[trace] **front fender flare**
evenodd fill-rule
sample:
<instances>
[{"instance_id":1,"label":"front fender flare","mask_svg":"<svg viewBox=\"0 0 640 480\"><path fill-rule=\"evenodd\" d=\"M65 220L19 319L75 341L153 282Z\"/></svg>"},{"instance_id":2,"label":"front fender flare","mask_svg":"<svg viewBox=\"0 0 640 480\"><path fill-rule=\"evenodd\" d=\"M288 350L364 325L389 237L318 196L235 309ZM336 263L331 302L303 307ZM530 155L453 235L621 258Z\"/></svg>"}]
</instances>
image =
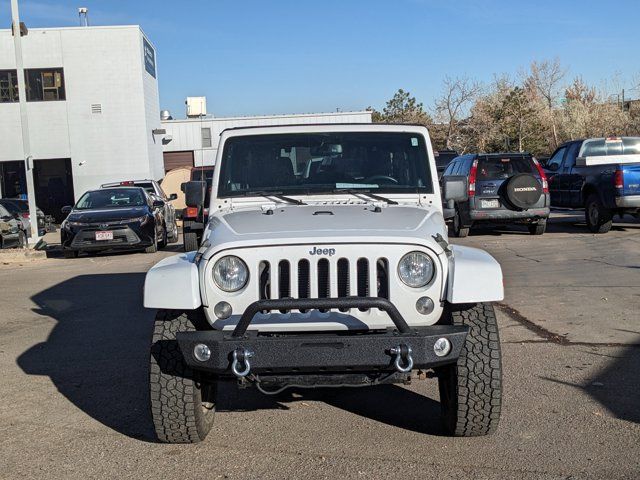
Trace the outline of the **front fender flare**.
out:
<instances>
[{"instance_id":1,"label":"front fender flare","mask_svg":"<svg viewBox=\"0 0 640 480\"><path fill-rule=\"evenodd\" d=\"M158 309L193 310L201 307L201 299L199 283L198 268L194 260L196 252L188 252L166 258L155 265L147 272L144 285L144 307Z\"/></svg>"},{"instance_id":2,"label":"front fender flare","mask_svg":"<svg viewBox=\"0 0 640 480\"><path fill-rule=\"evenodd\" d=\"M504 288L502 271L498 262L488 253L480 249L464 246L452 245L452 254L449 260L449 272L447 284L447 293L446 298L449 303L459 304L501 301L504 297Z\"/></svg>"}]
</instances>

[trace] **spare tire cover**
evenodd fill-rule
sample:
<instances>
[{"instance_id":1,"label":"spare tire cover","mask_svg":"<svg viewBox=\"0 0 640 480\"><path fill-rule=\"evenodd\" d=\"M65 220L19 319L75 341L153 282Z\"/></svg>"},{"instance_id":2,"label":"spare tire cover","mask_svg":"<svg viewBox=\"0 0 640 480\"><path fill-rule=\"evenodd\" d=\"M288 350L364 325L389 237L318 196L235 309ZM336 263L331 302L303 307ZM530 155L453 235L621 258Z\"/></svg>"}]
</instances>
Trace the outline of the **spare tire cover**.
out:
<instances>
[{"instance_id":1,"label":"spare tire cover","mask_svg":"<svg viewBox=\"0 0 640 480\"><path fill-rule=\"evenodd\" d=\"M505 182L504 195L509 204L516 208L524 210L530 208L536 204L542 195L542 185L533 175L524 173L515 175Z\"/></svg>"}]
</instances>

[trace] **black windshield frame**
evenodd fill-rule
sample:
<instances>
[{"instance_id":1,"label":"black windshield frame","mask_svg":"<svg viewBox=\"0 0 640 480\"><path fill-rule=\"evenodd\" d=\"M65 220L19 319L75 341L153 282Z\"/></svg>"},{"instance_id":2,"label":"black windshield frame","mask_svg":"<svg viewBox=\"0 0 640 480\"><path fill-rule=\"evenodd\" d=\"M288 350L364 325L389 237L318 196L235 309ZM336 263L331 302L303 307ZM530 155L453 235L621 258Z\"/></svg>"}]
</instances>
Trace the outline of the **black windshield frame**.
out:
<instances>
[{"instance_id":1,"label":"black windshield frame","mask_svg":"<svg viewBox=\"0 0 640 480\"><path fill-rule=\"evenodd\" d=\"M433 184L436 173L431 171L426 138L418 132L371 132L338 131L334 132L313 132L232 136L225 141L221 158L217 198L249 197L255 191L257 196L270 190L290 195L332 194L337 190L360 189L382 194L432 194L435 190ZM248 182L241 187L237 186L246 178L241 175L262 176L261 168L252 169L251 161L257 165L264 159L293 164L285 167L294 170L291 183L273 184L262 178L267 184L253 185ZM336 173L345 175L345 181L319 181L317 171L313 180L311 170L317 164L335 166ZM391 175L373 174L376 168L400 173L400 179L392 177L395 183L387 179ZM299 158L291 156L296 152L308 150L307 158L301 163ZM370 166L371 174L360 179L350 175L359 168L358 174L368 172ZM382 179L373 184L365 181L373 177ZM280 154L279 160L274 159Z\"/></svg>"}]
</instances>

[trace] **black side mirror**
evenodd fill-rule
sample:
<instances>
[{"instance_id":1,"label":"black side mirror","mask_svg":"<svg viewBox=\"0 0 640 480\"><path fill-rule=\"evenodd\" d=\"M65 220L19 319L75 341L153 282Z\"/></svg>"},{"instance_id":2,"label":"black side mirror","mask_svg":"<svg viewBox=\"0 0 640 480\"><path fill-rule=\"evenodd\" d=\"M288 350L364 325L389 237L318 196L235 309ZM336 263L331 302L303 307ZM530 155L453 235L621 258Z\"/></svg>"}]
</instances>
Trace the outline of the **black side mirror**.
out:
<instances>
[{"instance_id":1,"label":"black side mirror","mask_svg":"<svg viewBox=\"0 0 640 480\"><path fill-rule=\"evenodd\" d=\"M449 176L443 177L443 195L445 202L453 201L455 202L466 201L468 197L467 184L467 180L466 176L458 175Z\"/></svg>"},{"instance_id":2,"label":"black side mirror","mask_svg":"<svg viewBox=\"0 0 640 480\"><path fill-rule=\"evenodd\" d=\"M153 200L152 205L153 208L160 208L164 207L165 203L164 201L160 200Z\"/></svg>"},{"instance_id":3,"label":"black side mirror","mask_svg":"<svg viewBox=\"0 0 640 480\"><path fill-rule=\"evenodd\" d=\"M173 193L169 195L168 200L171 201L176 200L178 197L179 196L175 193Z\"/></svg>"},{"instance_id":4,"label":"black side mirror","mask_svg":"<svg viewBox=\"0 0 640 480\"><path fill-rule=\"evenodd\" d=\"M67 215L71 212L72 208L72 206L64 206L61 208L61 212L66 215Z\"/></svg>"},{"instance_id":5,"label":"black side mirror","mask_svg":"<svg viewBox=\"0 0 640 480\"><path fill-rule=\"evenodd\" d=\"M547 164L545 168L550 171L554 172L558 170L559 168L559 164L555 163L551 163L553 164Z\"/></svg>"},{"instance_id":6,"label":"black side mirror","mask_svg":"<svg viewBox=\"0 0 640 480\"><path fill-rule=\"evenodd\" d=\"M182 184L183 190L185 194L185 202L188 207L198 207L203 206L204 202L206 187L206 182L200 181L191 181Z\"/></svg>"}]
</instances>

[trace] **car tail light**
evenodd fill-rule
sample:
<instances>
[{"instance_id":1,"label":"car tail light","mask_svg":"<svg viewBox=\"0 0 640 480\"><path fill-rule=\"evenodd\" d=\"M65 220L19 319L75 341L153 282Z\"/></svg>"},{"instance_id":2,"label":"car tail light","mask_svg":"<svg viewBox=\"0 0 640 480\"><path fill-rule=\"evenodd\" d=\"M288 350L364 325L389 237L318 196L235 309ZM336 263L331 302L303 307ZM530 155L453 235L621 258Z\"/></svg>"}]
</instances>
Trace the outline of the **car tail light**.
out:
<instances>
[{"instance_id":1,"label":"car tail light","mask_svg":"<svg viewBox=\"0 0 640 480\"><path fill-rule=\"evenodd\" d=\"M185 216L189 218L196 217L197 217L198 213L198 208L196 207L187 207L186 210Z\"/></svg>"},{"instance_id":2,"label":"car tail light","mask_svg":"<svg viewBox=\"0 0 640 480\"><path fill-rule=\"evenodd\" d=\"M624 187L624 174L623 170L619 169L617 169L614 174L614 185L616 189L623 189Z\"/></svg>"},{"instance_id":3,"label":"car tail light","mask_svg":"<svg viewBox=\"0 0 640 480\"><path fill-rule=\"evenodd\" d=\"M476 179L477 173L478 159L474 160L470 170L469 177L468 196L471 197L475 195Z\"/></svg>"},{"instance_id":4,"label":"car tail light","mask_svg":"<svg viewBox=\"0 0 640 480\"><path fill-rule=\"evenodd\" d=\"M546 175L542 167L538 161L534 157L533 161L538 171L539 175L540 175L544 193L549 193L548 182Z\"/></svg>"},{"instance_id":5,"label":"car tail light","mask_svg":"<svg viewBox=\"0 0 640 480\"><path fill-rule=\"evenodd\" d=\"M30 214L26 212L22 213L21 216L23 218L28 219L30 218Z\"/></svg>"},{"instance_id":6,"label":"car tail light","mask_svg":"<svg viewBox=\"0 0 640 480\"><path fill-rule=\"evenodd\" d=\"M134 182L132 181L124 181L120 182L120 185L123 186L130 186L134 185Z\"/></svg>"}]
</instances>

